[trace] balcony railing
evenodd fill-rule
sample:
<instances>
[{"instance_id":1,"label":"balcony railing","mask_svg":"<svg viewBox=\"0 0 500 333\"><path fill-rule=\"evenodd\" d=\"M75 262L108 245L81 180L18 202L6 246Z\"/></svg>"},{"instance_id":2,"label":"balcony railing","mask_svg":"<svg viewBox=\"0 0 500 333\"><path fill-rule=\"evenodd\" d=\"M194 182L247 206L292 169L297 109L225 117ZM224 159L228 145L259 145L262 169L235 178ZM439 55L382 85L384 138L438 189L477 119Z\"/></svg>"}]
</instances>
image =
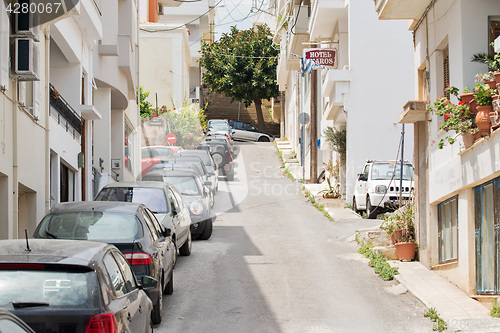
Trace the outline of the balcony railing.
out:
<instances>
[{"instance_id":1,"label":"balcony railing","mask_svg":"<svg viewBox=\"0 0 500 333\"><path fill-rule=\"evenodd\" d=\"M52 115L57 119L59 123L65 124L66 130L70 131L69 126L76 131L80 136L82 133L82 122L81 117L69 104L60 94L54 87L51 83L50 86L50 103L51 109L56 111L57 115L55 115L51 112Z\"/></svg>"}]
</instances>

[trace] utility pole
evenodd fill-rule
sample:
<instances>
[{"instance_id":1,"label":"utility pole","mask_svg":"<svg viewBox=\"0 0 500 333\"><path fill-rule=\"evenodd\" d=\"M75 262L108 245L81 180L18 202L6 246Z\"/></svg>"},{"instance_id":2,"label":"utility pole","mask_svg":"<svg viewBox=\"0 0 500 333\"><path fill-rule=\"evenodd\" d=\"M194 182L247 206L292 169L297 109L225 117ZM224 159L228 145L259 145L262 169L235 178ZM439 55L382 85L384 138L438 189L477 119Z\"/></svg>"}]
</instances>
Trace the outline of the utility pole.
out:
<instances>
[{"instance_id":1,"label":"utility pole","mask_svg":"<svg viewBox=\"0 0 500 333\"><path fill-rule=\"evenodd\" d=\"M310 183L316 183L318 178L317 169L317 153L318 149L317 140L317 71L312 69L311 78L311 116L310 137L311 141L310 160Z\"/></svg>"}]
</instances>

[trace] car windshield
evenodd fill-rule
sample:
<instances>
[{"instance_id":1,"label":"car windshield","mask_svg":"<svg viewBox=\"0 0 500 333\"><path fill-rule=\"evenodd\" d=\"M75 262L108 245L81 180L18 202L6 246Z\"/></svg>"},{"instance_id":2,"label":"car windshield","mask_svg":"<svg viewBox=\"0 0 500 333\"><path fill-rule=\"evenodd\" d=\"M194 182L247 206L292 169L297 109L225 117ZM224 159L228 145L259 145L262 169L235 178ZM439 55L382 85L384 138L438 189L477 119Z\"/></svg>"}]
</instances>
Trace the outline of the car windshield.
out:
<instances>
[{"instance_id":1,"label":"car windshield","mask_svg":"<svg viewBox=\"0 0 500 333\"><path fill-rule=\"evenodd\" d=\"M110 187L108 188L103 188L99 193L95 199L97 201L115 201L126 202L141 203L147 206L152 211L155 213L168 213L168 206L167 204L164 190L160 188L122 187Z\"/></svg>"},{"instance_id":2,"label":"car windshield","mask_svg":"<svg viewBox=\"0 0 500 333\"><path fill-rule=\"evenodd\" d=\"M111 242L118 241L129 241L141 238L143 237L143 232L140 223L134 215L105 212L65 212L48 215L40 224L38 228L38 235L43 238L75 239L84 240L91 240Z\"/></svg>"},{"instance_id":3,"label":"car windshield","mask_svg":"<svg viewBox=\"0 0 500 333\"><path fill-rule=\"evenodd\" d=\"M14 307L32 303L40 303L40 306L78 308L93 308L97 307L99 294L96 273L93 271L68 271L56 270L24 269L21 264L17 265L9 265L17 267L6 269L0 269L0 307L10 306L13 302Z\"/></svg>"},{"instance_id":4,"label":"car windshield","mask_svg":"<svg viewBox=\"0 0 500 333\"><path fill-rule=\"evenodd\" d=\"M163 176L163 181L168 183L177 187L180 192L184 195L201 195L200 190L197 183L195 178L191 176L181 176L177 177L171 176Z\"/></svg>"},{"instance_id":5,"label":"car windshield","mask_svg":"<svg viewBox=\"0 0 500 333\"><path fill-rule=\"evenodd\" d=\"M396 180L401 178L401 167L400 163L373 163L371 171L371 179L376 180L389 180L393 178L393 174ZM408 164L403 164L403 180L412 180L412 166Z\"/></svg>"}]
</instances>

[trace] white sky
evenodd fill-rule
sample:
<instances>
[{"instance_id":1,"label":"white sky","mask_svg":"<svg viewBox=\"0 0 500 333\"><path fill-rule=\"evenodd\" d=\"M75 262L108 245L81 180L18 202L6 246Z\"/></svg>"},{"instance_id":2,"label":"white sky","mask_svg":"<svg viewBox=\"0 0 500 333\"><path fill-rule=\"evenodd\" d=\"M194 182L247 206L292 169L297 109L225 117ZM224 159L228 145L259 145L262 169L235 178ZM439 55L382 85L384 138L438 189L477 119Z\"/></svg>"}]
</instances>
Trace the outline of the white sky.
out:
<instances>
[{"instance_id":1,"label":"white sky","mask_svg":"<svg viewBox=\"0 0 500 333\"><path fill-rule=\"evenodd\" d=\"M236 25L238 29L243 30L251 28L252 18L260 13L253 7L262 8L263 10L267 10L267 0L215 0L215 4L221 1L215 10L216 15L215 18L215 40L219 39L222 34L230 31L231 26Z\"/></svg>"}]
</instances>

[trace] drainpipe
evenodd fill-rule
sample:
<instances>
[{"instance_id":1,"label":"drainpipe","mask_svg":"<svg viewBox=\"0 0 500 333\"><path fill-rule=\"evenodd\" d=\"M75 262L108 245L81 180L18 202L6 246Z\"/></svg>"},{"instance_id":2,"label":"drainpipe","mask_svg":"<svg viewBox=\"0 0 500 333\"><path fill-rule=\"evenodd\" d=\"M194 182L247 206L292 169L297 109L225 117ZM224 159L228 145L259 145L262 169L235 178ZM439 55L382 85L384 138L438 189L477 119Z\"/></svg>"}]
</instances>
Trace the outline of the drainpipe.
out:
<instances>
[{"instance_id":1,"label":"drainpipe","mask_svg":"<svg viewBox=\"0 0 500 333\"><path fill-rule=\"evenodd\" d=\"M8 235L8 239L13 239L18 238L19 209L18 206L19 202L18 197L18 188L19 190L18 181L18 139L17 141L18 124L19 102L17 98L18 94L18 81L16 78L14 86L13 96L15 96L14 102L12 104L12 122L13 132L12 136L13 150L13 160L12 177L13 207L13 220L11 225L9 225Z\"/></svg>"},{"instance_id":2,"label":"drainpipe","mask_svg":"<svg viewBox=\"0 0 500 333\"><path fill-rule=\"evenodd\" d=\"M50 140L49 142L50 134L49 126L50 122L50 100L49 96L47 92L51 93L50 92L49 81L50 69L48 65L50 57L50 27L44 30L45 44L45 58L44 60L46 65L45 68L45 102L45 212L49 212L50 208L51 199L50 190L51 185L50 180Z\"/></svg>"}]
</instances>

